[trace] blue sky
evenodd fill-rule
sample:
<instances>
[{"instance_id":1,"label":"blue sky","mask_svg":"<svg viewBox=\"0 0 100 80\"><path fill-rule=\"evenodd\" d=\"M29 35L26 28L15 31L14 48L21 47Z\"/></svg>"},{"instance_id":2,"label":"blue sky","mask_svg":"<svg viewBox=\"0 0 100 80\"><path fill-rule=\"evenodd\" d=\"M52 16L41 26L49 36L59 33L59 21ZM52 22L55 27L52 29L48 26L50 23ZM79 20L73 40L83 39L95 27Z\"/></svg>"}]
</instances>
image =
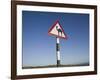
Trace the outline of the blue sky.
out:
<instances>
[{"instance_id":1,"label":"blue sky","mask_svg":"<svg viewBox=\"0 0 100 80\"><path fill-rule=\"evenodd\" d=\"M54 24L56 20L59 20L60 23L68 37L68 40L60 39L60 43L61 59L61 64L77 64L88 63L89 61L89 14L71 13L63 13L49 12L45 12L27 11L23 11L22 14L22 32L23 40L22 44L23 52L22 50L23 60L23 66L42 66L56 64L56 37L52 36L49 36L48 33L49 28Z\"/></svg>"}]
</instances>

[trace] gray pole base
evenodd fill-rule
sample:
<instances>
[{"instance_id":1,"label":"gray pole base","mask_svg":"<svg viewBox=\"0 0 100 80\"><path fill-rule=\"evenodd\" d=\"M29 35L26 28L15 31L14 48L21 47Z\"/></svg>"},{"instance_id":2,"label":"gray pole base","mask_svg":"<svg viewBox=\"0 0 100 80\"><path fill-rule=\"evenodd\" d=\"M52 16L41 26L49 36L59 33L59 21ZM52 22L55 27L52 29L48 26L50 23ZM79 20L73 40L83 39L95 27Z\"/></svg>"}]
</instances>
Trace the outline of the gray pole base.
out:
<instances>
[{"instance_id":1,"label":"gray pole base","mask_svg":"<svg viewBox=\"0 0 100 80\"><path fill-rule=\"evenodd\" d=\"M57 60L57 67L60 67L60 60Z\"/></svg>"}]
</instances>

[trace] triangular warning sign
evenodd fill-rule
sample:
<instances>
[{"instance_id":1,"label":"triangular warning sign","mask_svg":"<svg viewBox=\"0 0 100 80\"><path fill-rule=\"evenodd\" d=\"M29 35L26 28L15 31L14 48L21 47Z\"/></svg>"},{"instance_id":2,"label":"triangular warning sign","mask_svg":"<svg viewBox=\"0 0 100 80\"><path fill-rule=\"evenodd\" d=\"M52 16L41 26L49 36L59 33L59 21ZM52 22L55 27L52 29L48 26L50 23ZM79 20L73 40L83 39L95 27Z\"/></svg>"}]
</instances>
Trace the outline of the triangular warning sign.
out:
<instances>
[{"instance_id":1,"label":"triangular warning sign","mask_svg":"<svg viewBox=\"0 0 100 80\"><path fill-rule=\"evenodd\" d=\"M60 38L67 39L67 37L61 25L60 25L59 21L56 21L53 25L49 30L48 33L49 35L53 35Z\"/></svg>"}]
</instances>

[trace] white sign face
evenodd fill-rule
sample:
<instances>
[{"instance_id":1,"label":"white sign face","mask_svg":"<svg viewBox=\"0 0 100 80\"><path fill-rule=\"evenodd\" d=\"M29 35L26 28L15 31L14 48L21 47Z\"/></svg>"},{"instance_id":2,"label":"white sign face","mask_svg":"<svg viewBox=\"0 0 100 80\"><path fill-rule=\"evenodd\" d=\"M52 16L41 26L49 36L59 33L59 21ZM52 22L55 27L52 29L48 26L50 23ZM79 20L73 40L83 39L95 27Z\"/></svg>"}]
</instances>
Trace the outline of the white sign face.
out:
<instances>
[{"instance_id":1,"label":"white sign face","mask_svg":"<svg viewBox=\"0 0 100 80\"><path fill-rule=\"evenodd\" d=\"M58 21L56 21L54 25L50 28L48 33L50 34L48 35L53 35L60 38L66 39L67 38L65 33L63 29Z\"/></svg>"}]
</instances>

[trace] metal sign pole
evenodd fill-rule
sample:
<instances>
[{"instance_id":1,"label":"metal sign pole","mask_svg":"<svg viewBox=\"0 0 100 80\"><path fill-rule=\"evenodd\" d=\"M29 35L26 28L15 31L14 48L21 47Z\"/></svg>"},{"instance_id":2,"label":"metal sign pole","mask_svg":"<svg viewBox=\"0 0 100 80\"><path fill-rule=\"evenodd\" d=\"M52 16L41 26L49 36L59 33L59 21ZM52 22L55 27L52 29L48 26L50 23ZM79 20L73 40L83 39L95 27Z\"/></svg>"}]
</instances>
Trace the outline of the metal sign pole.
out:
<instances>
[{"instance_id":1,"label":"metal sign pole","mask_svg":"<svg viewBox=\"0 0 100 80\"><path fill-rule=\"evenodd\" d=\"M58 20L57 20L49 30L48 33L50 35L56 36L56 53L57 63L57 67L61 66L60 57L60 38L63 39L67 39L67 37L63 29Z\"/></svg>"},{"instance_id":2,"label":"metal sign pole","mask_svg":"<svg viewBox=\"0 0 100 80\"><path fill-rule=\"evenodd\" d=\"M61 66L60 65L60 41L58 37L56 37L56 48L57 60L57 67Z\"/></svg>"}]
</instances>

